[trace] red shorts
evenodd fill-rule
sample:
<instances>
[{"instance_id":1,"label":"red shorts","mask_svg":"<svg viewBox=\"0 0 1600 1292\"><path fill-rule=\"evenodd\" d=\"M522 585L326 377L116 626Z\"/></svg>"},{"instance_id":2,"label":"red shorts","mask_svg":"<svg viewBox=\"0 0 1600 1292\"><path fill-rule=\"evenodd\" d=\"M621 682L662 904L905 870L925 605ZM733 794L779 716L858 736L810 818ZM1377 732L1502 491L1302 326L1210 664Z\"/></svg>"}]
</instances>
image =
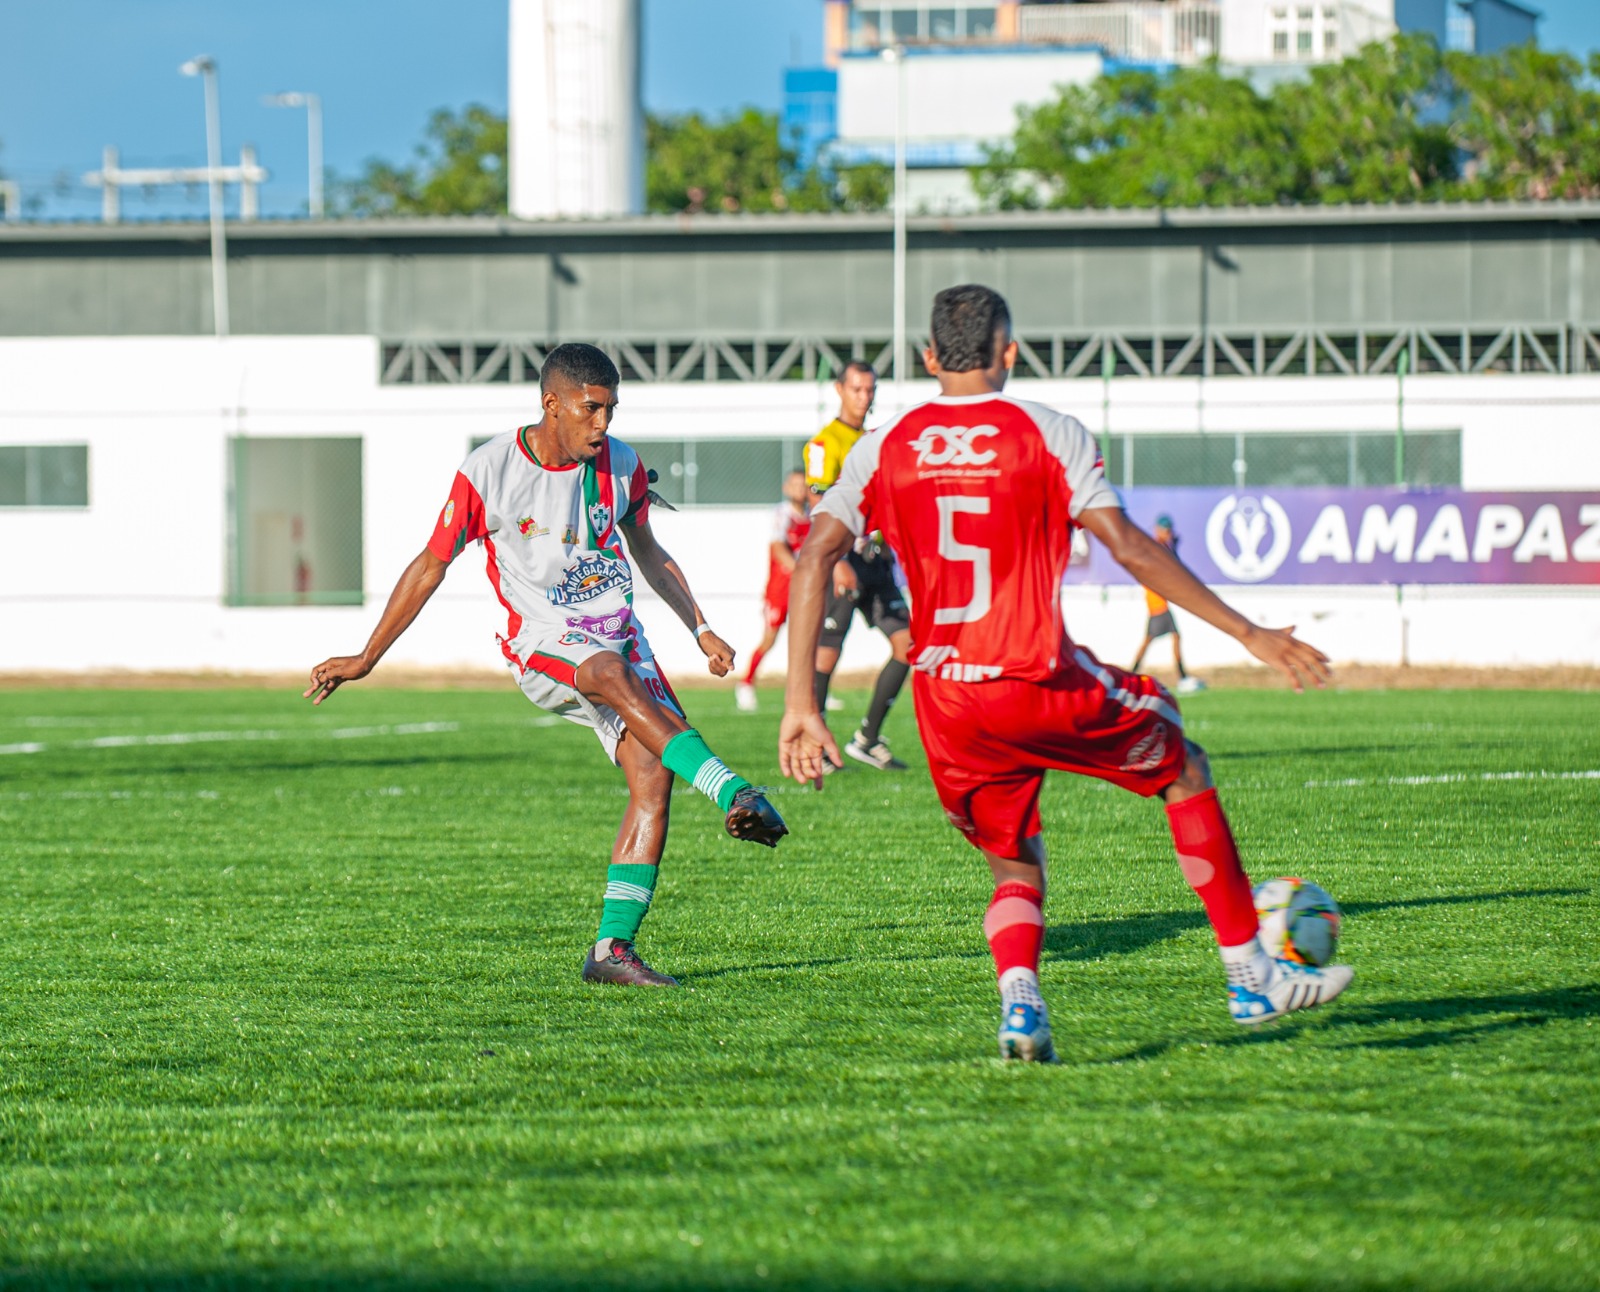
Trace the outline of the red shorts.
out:
<instances>
[{"instance_id":1,"label":"red shorts","mask_svg":"<svg viewBox=\"0 0 1600 1292\"><path fill-rule=\"evenodd\" d=\"M774 630L782 626L787 618L791 576L790 571L774 565L770 569L764 595L764 612L766 627Z\"/></svg>"},{"instance_id":2,"label":"red shorts","mask_svg":"<svg viewBox=\"0 0 1600 1292\"><path fill-rule=\"evenodd\" d=\"M1104 664L1080 647L1057 676L1041 682L1000 679L976 684L942 680L921 672L914 673L915 713L935 786L948 818L973 845L1009 859L1020 856L1022 841L1040 832L1038 801L1046 769L1057 769L1096 777L1145 796L1154 796L1173 782L1185 766L1182 723L1176 703L1159 681Z\"/></svg>"}]
</instances>

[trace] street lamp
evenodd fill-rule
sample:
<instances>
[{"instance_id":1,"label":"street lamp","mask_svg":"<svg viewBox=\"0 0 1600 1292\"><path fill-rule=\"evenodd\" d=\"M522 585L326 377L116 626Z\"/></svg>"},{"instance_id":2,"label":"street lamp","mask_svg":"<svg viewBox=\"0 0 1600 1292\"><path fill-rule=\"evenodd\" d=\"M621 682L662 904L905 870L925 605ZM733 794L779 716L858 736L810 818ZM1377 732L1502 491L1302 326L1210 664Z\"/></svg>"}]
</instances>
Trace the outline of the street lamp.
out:
<instances>
[{"instance_id":1,"label":"street lamp","mask_svg":"<svg viewBox=\"0 0 1600 1292\"><path fill-rule=\"evenodd\" d=\"M893 343L892 379L894 383L897 408L902 398L906 342L906 207L906 89L905 70L906 50L897 45L883 49L880 56L895 68L896 83L894 143Z\"/></svg>"},{"instance_id":2,"label":"street lamp","mask_svg":"<svg viewBox=\"0 0 1600 1292\"><path fill-rule=\"evenodd\" d=\"M316 93L302 92L285 92L263 97L264 105L291 108L304 106L307 110L309 186L308 210L311 219L322 219L324 215L322 146L323 138L320 97Z\"/></svg>"},{"instance_id":3,"label":"street lamp","mask_svg":"<svg viewBox=\"0 0 1600 1292\"><path fill-rule=\"evenodd\" d=\"M207 144L214 328L217 338L226 338L229 332L228 289L226 269L226 247L223 204L223 186L221 175L220 115L217 85L217 62L211 55L200 55L182 64L179 70L183 75L203 77L205 104Z\"/></svg>"}]
</instances>

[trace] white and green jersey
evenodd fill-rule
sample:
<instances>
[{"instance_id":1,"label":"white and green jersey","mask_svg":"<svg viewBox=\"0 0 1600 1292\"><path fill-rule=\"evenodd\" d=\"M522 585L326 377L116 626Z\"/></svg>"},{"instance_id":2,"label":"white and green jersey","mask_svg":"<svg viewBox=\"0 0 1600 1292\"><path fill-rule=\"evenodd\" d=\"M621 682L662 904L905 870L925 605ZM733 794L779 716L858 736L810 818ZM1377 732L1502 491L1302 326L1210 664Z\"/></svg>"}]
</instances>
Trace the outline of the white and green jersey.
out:
<instances>
[{"instance_id":1,"label":"white and green jersey","mask_svg":"<svg viewBox=\"0 0 1600 1292\"><path fill-rule=\"evenodd\" d=\"M536 670L573 685L574 660L586 652L561 649L603 647L637 660L651 655L633 614L633 578L618 528L645 524L649 507L647 476L634 449L609 437L594 460L565 467L546 467L535 457L528 427L492 438L471 453L462 464L427 547L440 560L451 562L469 541L482 540L487 553L487 575L508 615L507 631L499 638L505 656L523 671Z\"/></svg>"}]
</instances>

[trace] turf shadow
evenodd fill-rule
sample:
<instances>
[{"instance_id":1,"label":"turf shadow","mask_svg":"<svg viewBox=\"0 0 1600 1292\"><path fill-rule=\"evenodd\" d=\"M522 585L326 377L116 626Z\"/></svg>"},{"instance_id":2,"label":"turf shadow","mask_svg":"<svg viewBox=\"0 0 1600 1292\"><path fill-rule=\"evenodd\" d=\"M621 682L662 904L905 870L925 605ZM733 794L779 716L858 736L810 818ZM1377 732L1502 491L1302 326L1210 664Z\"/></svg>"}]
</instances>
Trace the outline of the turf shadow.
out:
<instances>
[{"instance_id":1,"label":"turf shadow","mask_svg":"<svg viewBox=\"0 0 1600 1292\"><path fill-rule=\"evenodd\" d=\"M743 975L753 972L820 968L855 962L853 957L832 957L797 961L731 965L723 968L685 974L682 980L687 984L734 975Z\"/></svg>"},{"instance_id":2,"label":"turf shadow","mask_svg":"<svg viewBox=\"0 0 1600 1292\"><path fill-rule=\"evenodd\" d=\"M1132 954L1206 924L1203 910L1146 913L1052 925L1047 930L1043 949L1048 960L1085 960L1107 955ZM1446 905L1465 905L1537 898L1588 895L1592 889L1565 887L1440 895L1340 904L1346 917L1383 911Z\"/></svg>"},{"instance_id":3,"label":"turf shadow","mask_svg":"<svg viewBox=\"0 0 1600 1292\"><path fill-rule=\"evenodd\" d=\"M1385 1002L1337 1008L1326 1016L1325 1023L1334 1028L1372 1027L1395 1023L1436 1024L1436 1029L1410 1035L1349 1042L1340 1048L1386 1049L1423 1049L1478 1039L1488 1034L1543 1025L1557 1021L1600 1017L1600 984L1584 984L1529 993L1466 997L1443 997ZM1470 1022L1489 1015L1506 1016L1487 1022Z\"/></svg>"}]
</instances>

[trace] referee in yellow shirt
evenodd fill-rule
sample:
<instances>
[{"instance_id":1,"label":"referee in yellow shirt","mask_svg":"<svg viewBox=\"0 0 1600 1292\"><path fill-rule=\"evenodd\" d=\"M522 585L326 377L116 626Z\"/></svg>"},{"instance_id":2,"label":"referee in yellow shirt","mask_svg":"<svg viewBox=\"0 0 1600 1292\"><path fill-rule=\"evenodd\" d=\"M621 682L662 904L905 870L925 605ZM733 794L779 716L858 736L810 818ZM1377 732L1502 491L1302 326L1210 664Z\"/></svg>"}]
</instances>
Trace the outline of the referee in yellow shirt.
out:
<instances>
[{"instance_id":1,"label":"referee in yellow shirt","mask_svg":"<svg viewBox=\"0 0 1600 1292\"><path fill-rule=\"evenodd\" d=\"M906 765L893 755L880 730L909 673L908 655L911 644L908 607L894 576L894 556L877 534L862 540L834 570L832 594L826 608L815 664L818 707L826 706L828 689L855 611L889 639L893 652L876 681L867 713L843 751L852 759L880 770L902 770ZM807 484L819 496L836 482L847 454L861 438L876 394L876 372L870 364L856 359L845 366L834 385L840 401L840 414L809 441L804 452Z\"/></svg>"}]
</instances>

